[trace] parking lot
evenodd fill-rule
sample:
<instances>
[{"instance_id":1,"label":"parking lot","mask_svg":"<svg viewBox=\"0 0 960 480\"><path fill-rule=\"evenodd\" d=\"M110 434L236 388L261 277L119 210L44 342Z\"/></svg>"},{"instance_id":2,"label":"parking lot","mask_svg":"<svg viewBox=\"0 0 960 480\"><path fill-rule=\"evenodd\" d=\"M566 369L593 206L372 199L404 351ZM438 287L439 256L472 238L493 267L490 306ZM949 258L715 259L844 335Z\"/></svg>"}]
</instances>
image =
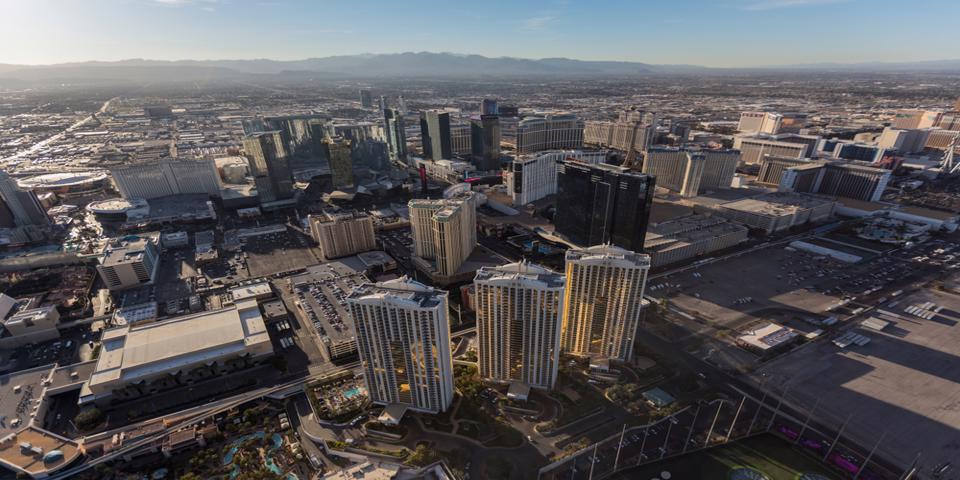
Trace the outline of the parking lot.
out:
<instances>
[{"instance_id":1,"label":"parking lot","mask_svg":"<svg viewBox=\"0 0 960 480\"><path fill-rule=\"evenodd\" d=\"M328 360L348 355L341 349L356 350L356 344L354 326L346 304L346 297L353 287L367 280L361 275L320 279L314 278L294 280L294 288L300 312L314 328L322 343L327 346ZM353 344L348 348L346 344Z\"/></svg>"},{"instance_id":2,"label":"parking lot","mask_svg":"<svg viewBox=\"0 0 960 480\"><path fill-rule=\"evenodd\" d=\"M837 425L850 416L847 431L853 439L865 445L871 445L883 436L880 454L907 465L922 450L922 463L928 467L947 461L960 462L960 450L956 444L960 428L960 368L960 294L923 288L890 298L870 314L891 323L882 332L860 327L853 331L870 339L866 345L841 348L830 342L820 342L777 359L758 370L757 377L775 388L789 388L788 399L808 409L819 403L817 417Z\"/></svg>"},{"instance_id":3,"label":"parking lot","mask_svg":"<svg viewBox=\"0 0 960 480\"><path fill-rule=\"evenodd\" d=\"M246 264L249 276L253 278L272 275L278 273L300 269L320 262L320 252L312 246L312 240L304 234L288 228L285 233L275 233L256 236L247 238L243 243L242 250L245 254Z\"/></svg>"},{"instance_id":4,"label":"parking lot","mask_svg":"<svg viewBox=\"0 0 960 480\"><path fill-rule=\"evenodd\" d=\"M736 330L763 318L763 312L771 309L790 310L821 314L838 301L835 297L825 294L818 284L831 277L846 265L831 259L799 251L792 251L779 247L772 247L677 274L650 280L647 286L647 293L656 298L668 298L673 306L684 312L695 312L697 317L709 322L709 327L725 330Z\"/></svg>"}]
</instances>

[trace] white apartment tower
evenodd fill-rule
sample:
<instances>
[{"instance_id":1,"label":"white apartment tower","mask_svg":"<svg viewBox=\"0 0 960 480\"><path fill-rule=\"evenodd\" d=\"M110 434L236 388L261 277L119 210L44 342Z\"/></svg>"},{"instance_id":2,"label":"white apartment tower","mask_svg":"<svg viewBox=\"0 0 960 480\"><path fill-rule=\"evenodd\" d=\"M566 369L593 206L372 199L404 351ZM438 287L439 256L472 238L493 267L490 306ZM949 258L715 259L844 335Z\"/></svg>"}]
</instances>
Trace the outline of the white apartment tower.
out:
<instances>
[{"instance_id":1,"label":"white apartment tower","mask_svg":"<svg viewBox=\"0 0 960 480\"><path fill-rule=\"evenodd\" d=\"M779 132L783 118L780 114L769 112L743 112L738 123L738 131L745 133L758 133L775 134Z\"/></svg>"},{"instance_id":2,"label":"white apartment tower","mask_svg":"<svg viewBox=\"0 0 960 480\"><path fill-rule=\"evenodd\" d=\"M553 388L557 379L560 347L560 333L563 304L564 281L562 276L538 265L521 262L490 268L480 268L475 277L479 371L482 378L503 383L519 383L532 387L548 389Z\"/></svg>"},{"instance_id":3,"label":"white apartment tower","mask_svg":"<svg viewBox=\"0 0 960 480\"><path fill-rule=\"evenodd\" d=\"M557 150L540 152L517 157L509 164L508 169L504 174L504 181L511 197L513 205L523 206L550 195L557 193L557 175L560 164L563 160L574 159L589 164L598 164L605 163L608 151Z\"/></svg>"},{"instance_id":4,"label":"white apartment tower","mask_svg":"<svg viewBox=\"0 0 960 480\"><path fill-rule=\"evenodd\" d=\"M323 254L326 259L338 258L376 249L373 221L370 216L359 213L341 213L338 214L310 215L309 220L312 236L319 245Z\"/></svg>"},{"instance_id":5,"label":"white apartment tower","mask_svg":"<svg viewBox=\"0 0 960 480\"><path fill-rule=\"evenodd\" d=\"M453 398L453 368L450 347L449 323L447 317L447 293L404 277L377 284L366 283L354 289L347 299L356 329L358 348L367 389L373 402L381 405L400 404L417 411L435 413L447 410Z\"/></svg>"},{"instance_id":6,"label":"white apartment tower","mask_svg":"<svg viewBox=\"0 0 960 480\"><path fill-rule=\"evenodd\" d=\"M653 175L657 178L657 186L679 192L682 197L695 197L699 191L701 178L703 174L706 161L704 155L699 152L673 149L655 149L649 151L643 165L642 173Z\"/></svg>"},{"instance_id":7,"label":"white apartment tower","mask_svg":"<svg viewBox=\"0 0 960 480\"><path fill-rule=\"evenodd\" d=\"M632 358L636 332L639 324L645 285L650 265L650 255L636 253L612 245L599 245L580 250L569 249L566 254L566 287L564 299L561 344L564 351L581 356L628 361Z\"/></svg>"},{"instance_id":8,"label":"white apartment tower","mask_svg":"<svg viewBox=\"0 0 960 480\"><path fill-rule=\"evenodd\" d=\"M414 257L436 264L433 269L440 276L453 276L473 251L476 241L476 195L468 191L449 198L433 200L415 199L408 203L414 246Z\"/></svg>"}]
</instances>

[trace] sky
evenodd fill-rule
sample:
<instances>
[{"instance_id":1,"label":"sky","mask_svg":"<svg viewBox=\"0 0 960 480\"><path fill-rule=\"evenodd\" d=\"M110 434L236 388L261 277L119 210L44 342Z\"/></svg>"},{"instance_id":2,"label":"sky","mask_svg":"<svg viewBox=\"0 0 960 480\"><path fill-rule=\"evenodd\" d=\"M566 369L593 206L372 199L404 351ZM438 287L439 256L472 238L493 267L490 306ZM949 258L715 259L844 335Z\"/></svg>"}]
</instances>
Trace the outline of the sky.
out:
<instances>
[{"instance_id":1,"label":"sky","mask_svg":"<svg viewBox=\"0 0 960 480\"><path fill-rule=\"evenodd\" d=\"M955 26L960 13L959 0L417 0L0 0L0 63L45 64L94 60L109 61L133 58L164 60L265 58L287 60L340 55L429 51L529 58L562 57L590 60L618 60L660 64L688 64L719 67L738 67L831 62L844 63L960 59L960 29Z\"/></svg>"}]
</instances>

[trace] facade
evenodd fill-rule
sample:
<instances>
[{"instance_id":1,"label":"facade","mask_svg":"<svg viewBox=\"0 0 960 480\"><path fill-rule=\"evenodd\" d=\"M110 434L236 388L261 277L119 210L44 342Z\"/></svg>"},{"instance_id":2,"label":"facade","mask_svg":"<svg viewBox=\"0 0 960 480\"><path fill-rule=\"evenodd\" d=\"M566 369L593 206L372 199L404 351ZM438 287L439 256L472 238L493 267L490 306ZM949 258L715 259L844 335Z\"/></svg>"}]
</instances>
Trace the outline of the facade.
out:
<instances>
[{"instance_id":1,"label":"facade","mask_svg":"<svg viewBox=\"0 0 960 480\"><path fill-rule=\"evenodd\" d=\"M550 389L554 387L558 375L564 284L563 276L537 265L525 263L515 263L496 267L484 267L477 272L474 282L476 293L477 334L480 377L488 380L506 383L518 383L537 388Z\"/></svg>"},{"instance_id":2,"label":"facade","mask_svg":"<svg viewBox=\"0 0 960 480\"><path fill-rule=\"evenodd\" d=\"M411 200L408 205L414 245L413 254L415 264L430 272L435 272L438 276L447 277L453 276L472 252L476 242L476 196L470 191L455 197L435 200L425 200L421 199Z\"/></svg>"},{"instance_id":3,"label":"facade","mask_svg":"<svg viewBox=\"0 0 960 480\"><path fill-rule=\"evenodd\" d=\"M150 199L174 195L195 194L206 194L212 196L220 196L222 185L213 159L175 160L168 159L155 162L127 165L111 169L111 174L118 190L125 199Z\"/></svg>"},{"instance_id":4,"label":"facade","mask_svg":"<svg viewBox=\"0 0 960 480\"><path fill-rule=\"evenodd\" d=\"M473 136L472 131L472 126L469 124L456 124L450 126L450 146L452 155L459 156L470 156L473 150L472 141ZM453 157L444 157L448 159Z\"/></svg>"},{"instance_id":5,"label":"facade","mask_svg":"<svg viewBox=\"0 0 960 480\"><path fill-rule=\"evenodd\" d=\"M807 155L808 149L808 145L801 143L795 143L768 138L745 136L735 136L733 147L741 152L742 160L745 164L759 164L765 155L771 155L784 157L803 158Z\"/></svg>"},{"instance_id":6,"label":"facade","mask_svg":"<svg viewBox=\"0 0 960 480\"><path fill-rule=\"evenodd\" d=\"M543 117L529 117L520 121L517 127L516 140L516 154L521 155L545 150L566 149L579 149L583 146L584 123L574 115L548 115Z\"/></svg>"},{"instance_id":7,"label":"facade","mask_svg":"<svg viewBox=\"0 0 960 480\"><path fill-rule=\"evenodd\" d=\"M35 225L45 225L50 223L50 219L41 204L36 194L31 191L20 189L16 181L5 172L0 171L0 216L1 224L8 227Z\"/></svg>"},{"instance_id":8,"label":"facade","mask_svg":"<svg viewBox=\"0 0 960 480\"><path fill-rule=\"evenodd\" d=\"M696 214L674 219L650 226L645 243L645 251L651 257L651 267L655 268L684 261L734 246L748 240L748 229L736 223L726 221L723 217L716 215L711 216Z\"/></svg>"},{"instance_id":9,"label":"facade","mask_svg":"<svg viewBox=\"0 0 960 480\"><path fill-rule=\"evenodd\" d=\"M807 146L806 150L804 152L803 157L812 157L818 154L822 149L824 141L823 138L817 135L804 135L796 133L783 133L770 137L771 138L783 142L794 144L802 144Z\"/></svg>"},{"instance_id":10,"label":"facade","mask_svg":"<svg viewBox=\"0 0 960 480\"><path fill-rule=\"evenodd\" d=\"M632 171L627 168L604 164L592 165L572 160L566 160L561 163L558 175L558 192L557 207L554 221L556 232L577 245L586 246L610 243L629 250L642 251L653 198L656 179L652 176Z\"/></svg>"},{"instance_id":11,"label":"facade","mask_svg":"<svg viewBox=\"0 0 960 480\"><path fill-rule=\"evenodd\" d=\"M872 164L861 162L797 160L768 156L764 160L758 179L761 183L778 185L778 191L791 192L812 193L870 201L879 201L891 177L891 172Z\"/></svg>"},{"instance_id":12,"label":"facade","mask_svg":"<svg viewBox=\"0 0 960 480\"><path fill-rule=\"evenodd\" d=\"M783 116L779 114L770 112L742 112L738 125L738 131L744 133L756 133L775 134L779 133L780 128Z\"/></svg>"},{"instance_id":13,"label":"facade","mask_svg":"<svg viewBox=\"0 0 960 480\"><path fill-rule=\"evenodd\" d=\"M390 159L391 161L405 162L407 157L407 148L403 114L399 110L393 109L384 109L384 127Z\"/></svg>"},{"instance_id":14,"label":"facade","mask_svg":"<svg viewBox=\"0 0 960 480\"><path fill-rule=\"evenodd\" d=\"M260 201L266 203L293 198L293 179L288 156L280 131L269 131L267 132L259 132L248 135L244 138L244 150L250 166L250 173L254 179Z\"/></svg>"},{"instance_id":15,"label":"facade","mask_svg":"<svg viewBox=\"0 0 960 480\"><path fill-rule=\"evenodd\" d=\"M891 177L890 171L865 164L851 162L847 163L841 162L830 162L824 166L823 174L816 191L821 194L870 201L879 201Z\"/></svg>"},{"instance_id":16,"label":"facade","mask_svg":"<svg viewBox=\"0 0 960 480\"><path fill-rule=\"evenodd\" d=\"M0 348L7 349L20 347L32 343L39 343L60 337L58 326L60 316L55 304L36 307L33 299L18 300L0 292L0 344Z\"/></svg>"},{"instance_id":17,"label":"facade","mask_svg":"<svg viewBox=\"0 0 960 480\"><path fill-rule=\"evenodd\" d=\"M824 142L824 153L834 158L859 161L871 163L877 163L881 161L885 153L885 149L881 146L873 143L867 143L833 139Z\"/></svg>"},{"instance_id":18,"label":"facade","mask_svg":"<svg viewBox=\"0 0 960 480\"><path fill-rule=\"evenodd\" d=\"M498 115L498 104L496 99L485 98L481 100L480 107L480 115Z\"/></svg>"},{"instance_id":19,"label":"facade","mask_svg":"<svg viewBox=\"0 0 960 480\"><path fill-rule=\"evenodd\" d=\"M704 167L699 186L699 193L713 190L730 188L738 166L741 160L741 152L731 149L723 149L721 150L702 150L701 153L704 157Z\"/></svg>"},{"instance_id":20,"label":"facade","mask_svg":"<svg viewBox=\"0 0 960 480\"><path fill-rule=\"evenodd\" d=\"M785 157L768 154L761 158L759 173L757 179L758 183L770 185L779 185L783 177L785 171L792 167L808 164L812 161L806 158Z\"/></svg>"},{"instance_id":21,"label":"facade","mask_svg":"<svg viewBox=\"0 0 960 480\"><path fill-rule=\"evenodd\" d=\"M159 264L158 233L130 236L111 240L104 250L97 268L99 273L109 290L114 291L127 289L144 285L151 284L155 279Z\"/></svg>"},{"instance_id":22,"label":"facade","mask_svg":"<svg viewBox=\"0 0 960 480\"><path fill-rule=\"evenodd\" d=\"M517 157L508 165L508 169L504 174L504 182L515 206L523 206L553 194L557 193L557 173L561 162L568 159L574 159L587 164L600 164L606 162L608 151L559 150L557 151L546 151Z\"/></svg>"},{"instance_id":23,"label":"facade","mask_svg":"<svg viewBox=\"0 0 960 480\"><path fill-rule=\"evenodd\" d=\"M444 182L452 184L461 183L469 173L473 172L477 169L474 164L468 162L455 160L440 160L436 161L420 159L419 158L414 161L416 167L424 166L423 167L428 177Z\"/></svg>"},{"instance_id":24,"label":"facade","mask_svg":"<svg viewBox=\"0 0 960 480\"><path fill-rule=\"evenodd\" d=\"M786 192L775 192L747 199L739 200L722 204L716 210L717 214L753 229L759 230L767 234L777 232L808 223L816 222L830 218L833 214L836 202L800 193Z\"/></svg>"},{"instance_id":25,"label":"facade","mask_svg":"<svg viewBox=\"0 0 960 480\"><path fill-rule=\"evenodd\" d=\"M325 157L325 153L322 147L322 140L330 134L329 118L321 115L290 115L284 116L258 118L245 123L245 133L250 134L274 131L279 132L285 150L289 158L290 168L315 168L321 166Z\"/></svg>"},{"instance_id":26,"label":"facade","mask_svg":"<svg viewBox=\"0 0 960 480\"><path fill-rule=\"evenodd\" d=\"M960 134L960 129L954 130L935 129L930 132L927 138L926 148L941 150L947 150L949 147Z\"/></svg>"},{"instance_id":27,"label":"facade","mask_svg":"<svg viewBox=\"0 0 960 480\"><path fill-rule=\"evenodd\" d=\"M648 150L643 167L643 172L656 177L658 186L679 192L683 197L693 197L702 192L719 189L730 188L740 160L740 152L735 150L694 150L671 148L657 148Z\"/></svg>"},{"instance_id":28,"label":"facade","mask_svg":"<svg viewBox=\"0 0 960 480\"><path fill-rule=\"evenodd\" d=\"M896 112L892 122L891 127L895 129L918 129L934 127L940 122L943 112L927 110L911 109L903 109Z\"/></svg>"},{"instance_id":29,"label":"facade","mask_svg":"<svg viewBox=\"0 0 960 480\"><path fill-rule=\"evenodd\" d=\"M107 405L110 398L123 399L139 398L162 391L246 369L273 353L272 344L256 300L248 299L225 308L153 322L148 322L105 330L102 336L102 347L94 372L81 390L80 403Z\"/></svg>"},{"instance_id":30,"label":"facade","mask_svg":"<svg viewBox=\"0 0 960 480\"><path fill-rule=\"evenodd\" d=\"M373 99L372 92L368 89L360 89L359 94L361 106L363 108L373 108Z\"/></svg>"},{"instance_id":31,"label":"facade","mask_svg":"<svg viewBox=\"0 0 960 480\"><path fill-rule=\"evenodd\" d=\"M404 277L377 284L366 283L354 289L347 298L357 335L357 343L367 389L372 402L383 405L400 404L417 411L435 413L445 411L451 404L453 397L453 367L450 346L449 322L447 316L447 293Z\"/></svg>"},{"instance_id":32,"label":"facade","mask_svg":"<svg viewBox=\"0 0 960 480\"><path fill-rule=\"evenodd\" d=\"M913 154L921 152L926 146L929 137L933 129L894 129L887 126L877 139L877 144L886 150L895 151L900 154Z\"/></svg>"},{"instance_id":33,"label":"facade","mask_svg":"<svg viewBox=\"0 0 960 480\"><path fill-rule=\"evenodd\" d=\"M309 221L313 238L319 244L324 257L328 259L338 258L376 249L373 222L372 217L356 212L351 213L314 215L309 216Z\"/></svg>"},{"instance_id":34,"label":"facade","mask_svg":"<svg viewBox=\"0 0 960 480\"><path fill-rule=\"evenodd\" d=\"M647 150L652 143L655 132L655 125L641 122L621 122L589 121L584 123L584 144L613 149L626 152L633 151L642 152Z\"/></svg>"},{"instance_id":35,"label":"facade","mask_svg":"<svg viewBox=\"0 0 960 480\"><path fill-rule=\"evenodd\" d=\"M500 170L501 144L501 132L499 116L490 114L492 115L483 115L478 119L471 120L471 137L472 157L475 164L479 170L483 171Z\"/></svg>"},{"instance_id":36,"label":"facade","mask_svg":"<svg viewBox=\"0 0 960 480\"><path fill-rule=\"evenodd\" d=\"M949 111L942 114L936 126L938 128L953 131L960 131L960 111Z\"/></svg>"},{"instance_id":37,"label":"facade","mask_svg":"<svg viewBox=\"0 0 960 480\"><path fill-rule=\"evenodd\" d=\"M564 296L561 347L563 351L576 355L594 358L630 361L633 356L634 342L641 315L644 289L650 265L650 257L610 245L599 245L580 250L571 249L566 252L566 285Z\"/></svg>"},{"instance_id":38,"label":"facade","mask_svg":"<svg viewBox=\"0 0 960 480\"><path fill-rule=\"evenodd\" d=\"M351 152L351 140L340 137L326 138L324 142L330 167L332 174L332 179L334 188L352 187L354 183L353 166Z\"/></svg>"},{"instance_id":39,"label":"facade","mask_svg":"<svg viewBox=\"0 0 960 480\"><path fill-rule=\"evenodd\" d=\"M705 158L700 152L686 150L659 148L648 152L643 164L643 173L655 176L657 180L657 186L678 192L684 197L695 197L699 191L701 178L704 170Z\"/></svg>"},{"instance_id":40,"label":"facade","mask_svg":"<svg viewBox=\"0 0 960 480\"><path fill-rule=\"evenodd\" d=\"M436 160L447 159L452 158L451 135L451 129L449 113L443 113L436 111L423 111L420 116L422 153L425 158Z\"/></svg>"}]
</instances>

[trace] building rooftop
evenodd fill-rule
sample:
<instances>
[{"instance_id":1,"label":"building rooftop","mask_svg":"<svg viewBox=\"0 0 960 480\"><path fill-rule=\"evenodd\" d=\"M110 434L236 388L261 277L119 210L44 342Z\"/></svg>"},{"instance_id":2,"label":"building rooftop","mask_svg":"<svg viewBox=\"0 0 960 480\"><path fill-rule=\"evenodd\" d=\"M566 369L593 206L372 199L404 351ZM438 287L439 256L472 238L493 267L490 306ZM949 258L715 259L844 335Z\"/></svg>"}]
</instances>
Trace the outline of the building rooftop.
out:
<instances>
[{"instance_id":1,"label":"building rooftop","mask_svg":"<svg viewBox=\"0 0 960 480\"><path fill-rule=\"evenodd\" d=\"M347 297L352 301L367 303L389 300L395 302L408 304L412 307L423 308L432 308L441 304L446 299L446 292L426 285L404 276L400 278L380 283L365 283L355 288Z\"/></svg>"},{"instance_id":2,"label":"building rooftop","mask_svg":"<svg viewBox=\"0 0 960 480\"><path fill-rule=\"evenodd\" d=\"M111 240L105 248L101 262L105 266L109 266L123 264L141 259L148 244L152 244L156 246L160 234L156 232L137 235L132 235Z\"/></svg>"},{"instance_id":3,"label":"building rooftop","mask_svg":"<svg viewBox=\"0 0 960 480\"><path fill-rule=\"evenodd\" d=\"M42 477L71 463L81 454L80 449L76 442L35 427L30 426L10 434L0 437L0 463L18 473L25 473L34 477Z\"/></svg>"},{"instance_id":4,"label":"building rooftop","mask_svg":"<svg viewBox=\"0 0 960 480\"><path fill-rule=\"evenodd\" d=\"M249 284L236 287L229 290L232 298L235 302L238 302L245 299L263 297L273 296L273 292L269 282L265 281Z\"/></svg>"},{"instance_id":5,"label":"building rooftop","mask_svg":"<svg viewBox=\"0 0 960 480\"><path fill-rule=\"evenodd\" d=\"M494 267L482 267L476 272L475 281L484 281L499 284L507 284L520 282L536 288L563 288L565 283L564 276L539 265L523 261Z\"/></svg>"},{"instance_id":6,"label":"building rooftop","mask_svg":"<svg viewBox=\"0 0 960 480\"><path fill-rule=\"evenodd\" d=\"M799 337L799 333L789 328L773 323L768 323L753 330L747 331L737 337L737 340L751 347L764 351L784 345Z\"/></svg>"},{"instance_id":7,"label":"building rooftop","mask_svg":"<svg viewBox=\"0 0 960 480\"><path fill-rule=\"evenodd\" d=\"M136 326L127 326L107 330L103 333L101 353L97 361L97 367L90 380L90 386L118 381L129 382L166 371L208 360L213 360L234 353L238 354L257 344L271 342L255 300L245 300L223 309L178 317Z\"/></svg>"},{"instance_id":8,"label":"building rooftop","mask_svg":"<svg viewBox=\"0 0 960 480\"><path fill-rule=\"evenodd\" d=\"M650 263L650 259L649 255L638 253L616 246L607 244L608 245L598 245L582 249L569 249L566 253L566 261L578 261L582 263L601 264L615 264L627 267L649 267Z\"/></svg>"},{"instance_id":9,"label":"building rooftop","mask_svg":"<svg viewBox=\"0 0 960 480\"><path fill-rule=\"evenodd\" d=\"M811 195L792 192L772 192L755 197L722 204L720 208L743 211L764 215L778 216L796 214L799 210L818 207L835 202Z\"/></svg>"}]
</instances>

